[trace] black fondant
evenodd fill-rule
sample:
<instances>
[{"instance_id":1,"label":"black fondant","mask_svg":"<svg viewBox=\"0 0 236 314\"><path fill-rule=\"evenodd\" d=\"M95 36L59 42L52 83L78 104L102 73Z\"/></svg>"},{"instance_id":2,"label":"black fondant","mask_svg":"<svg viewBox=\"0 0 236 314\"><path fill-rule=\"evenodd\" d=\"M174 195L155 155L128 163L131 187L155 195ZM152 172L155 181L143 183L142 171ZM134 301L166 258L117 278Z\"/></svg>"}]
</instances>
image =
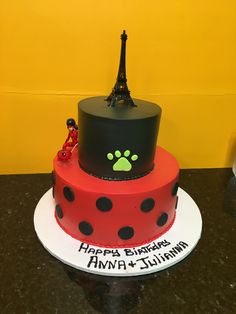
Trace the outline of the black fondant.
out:
<instances>
[{"instance_id":1,"label":"black fondant","mask_svg":"<svg viewBox=\"0 0 236 314\"><path fill-rule=\"evenodd\" d=\"M140 207L143 212L147 212L151 211L154 207L155 206L155 202L154 199L150 198L147 198L149 199L145 199L141 204L141 207Z\"/></svg>"},{"instance_id":2,"label":"black fondant","mask_svg":"<svg viewBox=\"0 0 236 314\"><path fill-rule=\"evenodd\" d=\"M80 232L87 236L92 234L93 232L93 228L90 223L86 222L87 221L84 221L80 222L78 227L79 227Z\"/></svg>"},{"instance_id":3,"label":"black fondant","mask_svg":"<svg viewBox=\"0 0 236 314\"><path fill-rule=\"evenodd\" d=\"M62 219L63 217L63 212L61 207L59 207L61 206L57 204L56 207L56 213L58 217L58 218Z\"/></svg>"},{"instance_id":4,"label":"black fondant","mask_svg":"<svg viewBox=\"0 0 236 314\"><path fill-rule=\"evenodd\" d=\"M166 213L162 213L157 220L157 225L160 226L164 226L166 223L168 219L168 214Z\"/></svg>"},{"instance_id":5,"label":"black fondant","mask_svg":"<svg viewBox=\"0 0 236 314\"><path fill-rule=\"evenodd\" d=\"M55 173L53 170L51 173L52 185L55 185L56 181Z\"/></svg>"},{"instance_id":6,"label":"black fondant","mask_svg":"<svg viewBox=\"0 0 236 314\"><path fill-rule=\"evenodd\" d=\"M124 240L127 240L132 238L134 234L134 229L132 227L126 226L124 227L122 227L118 232L119 237Z\"/></svg>"},{"instance_id":7,"label":"black fondant","mask_svg":"<svg viewBox=\"0 0 236 314\"><path fill-rule=\"evenodd\" d=\"M65 198L70 202L73 202L74 200L74 194L71 188L67 186L66 185L63 189L63 193Z\"/></svg>"},{"instance_id":8,"label":"black fondant","mask_svg":"<svg viewBox=\"0 0 236 314\"><path fill-rule=\"evenodd\" d=\"M103 197L99 198L96 202L96 207L100 210L106 212L106 211L110 211L112 208L112 202L109 198Z\"/></svg>"},{"instance_id":9,"label":"black fondant","mask_svg":"<svg viewBox=\"0 0 236 314\"><path fill-rule=\"evenodd\" d=\"M172 195L175 196L176 195L178 190L179 184L180 183L176 182L173 187L172 191Z\"/></svg>"},{"instance_id":10,"label":"black fondant","mask_svg":"<svg viewBox=\"0 0 236 314\"><path fill-rule=\"evenodd\" d=\"M175 209L177 209L178 203L178 195L176 198Z\"/></svg>"},{"instance_id":11,"label":"black fondant","mask_svg":"<svg viewBox=\"0 0 236 314\"><path fill-rule=\"evenodd\" d=\"M146 174L152 170L154 166L154 157L161 113L161 109L158 105L140 100L133 99L137 107L133 107L119 104L114 107L108 107L104 97L94 97L83 100L79 103L79 126L80 130L79 143L79 163L82 169L91 174L100 178L114 180L124 180L137 178ZM133 167L128 171L114 171L113 166L119 158L114 155L117 150L121 151L121 158L126 150L130 150L130 156L126 157ZM113 161L107 158L108 153L113 154ZM138 159L134 161L130 160L133 155L137 155Z\"/></svg>"}]
</instances>

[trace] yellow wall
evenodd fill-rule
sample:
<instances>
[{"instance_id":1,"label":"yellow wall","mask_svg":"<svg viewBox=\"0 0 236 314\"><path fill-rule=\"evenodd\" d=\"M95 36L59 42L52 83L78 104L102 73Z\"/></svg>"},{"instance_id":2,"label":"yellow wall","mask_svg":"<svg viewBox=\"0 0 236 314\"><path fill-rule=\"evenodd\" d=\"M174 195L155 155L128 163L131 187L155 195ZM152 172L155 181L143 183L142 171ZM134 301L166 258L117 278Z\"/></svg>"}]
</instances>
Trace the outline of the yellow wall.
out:
<instances>
[{"instance_id":1,"label":"yellow wall","mask_svg":"<svg viewBox=\"0 0 236 314\"><path fill-rule=\"evenodd\" d=\"M2 0L0 14L0 140L1 146L0 173L28 173L49 172L52 167L52 159L62 144L66 136L65 119L70 116L77 117L77 100L94 95L107 95L114 84L117 72L120 49L120 34L124 28L128 32L127 51L127 67L128 85L133 97L157 102L163 109L163 113L158 142L176 156L182 168L215 167L230 167L233 152L236 152L235 140L236 136L236 4L235 0L201 0L197 1L181 0L159 1L153 0L148 1L70 0Z\"/></svg>"}]
</instances>

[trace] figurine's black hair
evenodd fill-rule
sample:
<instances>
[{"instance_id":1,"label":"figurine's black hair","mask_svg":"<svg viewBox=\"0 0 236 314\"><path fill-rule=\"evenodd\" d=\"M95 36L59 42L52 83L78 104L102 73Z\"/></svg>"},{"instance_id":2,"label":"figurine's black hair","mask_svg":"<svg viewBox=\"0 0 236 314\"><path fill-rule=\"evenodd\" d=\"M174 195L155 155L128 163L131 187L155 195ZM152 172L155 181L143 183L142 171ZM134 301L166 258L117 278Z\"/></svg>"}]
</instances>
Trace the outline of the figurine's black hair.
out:
<instances>
[{"instance_id":1,"label":"figurine's black hair","mask_svg":"<svg viewBox=\"0 0 236 314\"><path fill-rule=\"evenodd\" d=\"M73 118L69 118L69 120L68 118L66 122L67 126L72 126L76 129L78 129L78 125L77 127L75 120Z\"/></svg>"}]
</instances>

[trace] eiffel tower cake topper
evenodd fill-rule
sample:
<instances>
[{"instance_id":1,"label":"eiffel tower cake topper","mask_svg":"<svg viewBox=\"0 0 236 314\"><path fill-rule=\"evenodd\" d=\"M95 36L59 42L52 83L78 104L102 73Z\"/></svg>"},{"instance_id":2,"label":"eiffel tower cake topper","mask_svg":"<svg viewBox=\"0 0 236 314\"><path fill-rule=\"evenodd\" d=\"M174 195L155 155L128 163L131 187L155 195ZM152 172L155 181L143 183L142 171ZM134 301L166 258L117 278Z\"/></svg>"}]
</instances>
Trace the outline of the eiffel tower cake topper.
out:
<instances>
[{"instance_id":1,"label":"eiffel tower cake topper","mask_svg":"<svg viewBox=\"0 0 236 314\"><path fill-rule=\"evenodd\" d=\"M118 102L122 102L126 105L133 106L131 107L136 107L136 106L133 100L130 95L130 92L127 85L126 70L126 45L127 35L125 31L126 30L124 30L121 36L121 46L120 61L118 73L116 82L114 88L113 88L111 93L106 99L107 102L108 100L108 106L112 107L116 106Z\"/></svg>"}]
</instances>

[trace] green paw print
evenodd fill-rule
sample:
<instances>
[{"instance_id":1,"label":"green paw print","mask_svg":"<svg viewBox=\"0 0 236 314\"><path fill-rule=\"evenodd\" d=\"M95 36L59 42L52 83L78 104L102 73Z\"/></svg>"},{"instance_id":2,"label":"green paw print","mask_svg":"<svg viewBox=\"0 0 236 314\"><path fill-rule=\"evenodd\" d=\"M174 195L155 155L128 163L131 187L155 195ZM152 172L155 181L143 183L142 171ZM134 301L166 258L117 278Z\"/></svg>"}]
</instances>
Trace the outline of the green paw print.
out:
<instances>
[{"instance_id":1,"label":"green paw print","mask_svg":"<svg viewBox=\"0 0 236 314\"><path fill-rule=\"evenodd\" d=\"M116 150L114 154L110 153L107 154L107 159L111 161L115 158L114 157L118 158L118 159L113 165L113 170L116 171L129 171L132 169L132 165L130 161L126 158L130 157L131 161L135 161L138 159L138 155L134 154L135 155L130 156L131 154L130 150L125 150L123 156L119 150Z\"/></svg>"}]
</instances>

